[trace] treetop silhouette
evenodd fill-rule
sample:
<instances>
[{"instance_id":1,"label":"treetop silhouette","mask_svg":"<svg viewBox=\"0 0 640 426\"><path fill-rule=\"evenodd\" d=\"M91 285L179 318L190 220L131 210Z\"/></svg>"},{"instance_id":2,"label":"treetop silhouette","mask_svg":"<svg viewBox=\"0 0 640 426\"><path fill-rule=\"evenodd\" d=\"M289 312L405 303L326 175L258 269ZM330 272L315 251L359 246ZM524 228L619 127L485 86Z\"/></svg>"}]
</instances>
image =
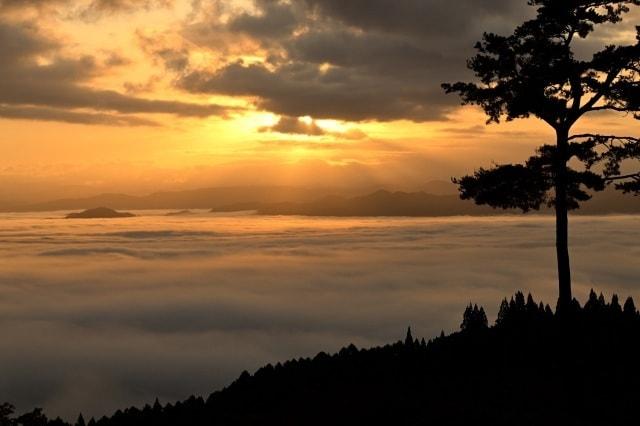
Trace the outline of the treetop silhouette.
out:
<instances>
[{"instance_id":1,"label":"treetop silhouette","mask_svg":"<svg viewBox=\"0 0 640 426\"><path fill-rule=\"evenodd\" d=\"M483 307L478 308L478 306L476 305L469 304L465 310L463 314L463 321L460 327L462 331L475 331L488 328L488 322L486 314Z\"/></svg>"},{"instance_id":2,"label":"treetop silhouette","mask_svg":"<svg viewBox=\"0 0 640 426\"><path fill-rule=\"evenodd\" d=\"M515 120L534 116L551 126L556 134L555 144L542 146L523 164L505 164L477 170L474 174L453 180L459 185L461 197L497 208L517 208L525 212L546 205L554 208L556 213L556 241L559 288L559 307L568 307L572 300L570 267L568 247L568 212L591 198L590 192L600 191L610 184L625 192L640 193L640 172L620 173L626 161L640 159L640 139L633 136L592 133L571 134L572 126L584 116L599 111L631 113L636 119L640 119L640 27L636 27L636 43L628 45L606 45L588 60L579 59L574 51L575 40L589 38L599 25L620 23L631 6L640 6L640 0L605 1L601 0L529 0L528 4L537 8L536 17L519 25L509 37L486 32L475 46L477 54L468 61L468 67L474 72L478 82L443 83L446 92L459 94L463 103L481 106L488 118L487 123Z\"/></svg>"}]
</instances>

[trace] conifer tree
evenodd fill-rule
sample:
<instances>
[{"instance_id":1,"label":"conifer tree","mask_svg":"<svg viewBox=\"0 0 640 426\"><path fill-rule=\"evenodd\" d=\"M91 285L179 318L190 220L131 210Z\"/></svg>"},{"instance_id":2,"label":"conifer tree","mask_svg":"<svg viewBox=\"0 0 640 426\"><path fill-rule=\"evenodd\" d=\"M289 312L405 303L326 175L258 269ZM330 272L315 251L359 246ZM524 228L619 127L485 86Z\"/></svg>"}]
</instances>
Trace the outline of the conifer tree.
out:
<instances>
[{"instance_id":1,"label":"conifer tree","mask_svg":"<svg viewBox=\"0 0 640 426\"><path fill-rule=\"evenodd\" d=\"M461 197L497 208L517 208L526 211L548 205L556 210L556 248L559 289L558 307L570 307L572 298L570 264L568 246L568 212L590 198L590 191L601 191L609 183L626 192L640 192L640 173L621 173L621 162L640 158L640 139L632 136L594 133L574 134L571 130L579 120L598 111L620 112L640 118L640 27L636 27L636 43L625 45L605 45L588 60L579 59L574 51L577 39L594 39L593 32L599 26L619 23L632 6L640 6L640 0L528 0L529 4L537 9L536 17L523 23L508 37L487 32L476 46L477 54L469 60L468 67L474 71L479 82L462 82L442 85L446 92L459 94L463 104L474 104L482 107L488 118L488 123L535 117L549 125L555 131L556 143L541 146L536 153L523 164L497 165L489 169L480 168L472 175L453 180L459 185ZM570 160L581 163L579 168L569 167Z\"/></svg>"},{"instance_id":2,"label":"conifer tree","mask_svg":"<svg viewBox=\"0 0 640 426\"><path fill-rule=\"evenodd\" d=\"M15 410L14 406L8 403L2 403L0 406L0 426L11 426L15 424L15 423L12 417Z\"/></svg>"}]
</instances>

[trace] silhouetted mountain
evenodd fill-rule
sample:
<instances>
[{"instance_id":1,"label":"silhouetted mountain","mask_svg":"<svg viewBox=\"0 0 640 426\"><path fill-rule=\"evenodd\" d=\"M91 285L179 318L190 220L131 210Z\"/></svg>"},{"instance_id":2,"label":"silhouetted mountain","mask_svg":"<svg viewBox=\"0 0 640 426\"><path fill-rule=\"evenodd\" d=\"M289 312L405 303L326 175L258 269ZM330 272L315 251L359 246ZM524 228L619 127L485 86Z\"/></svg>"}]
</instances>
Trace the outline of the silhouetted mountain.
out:
<instances>
[{"instance_id":1,"label":"silhouetted mountain","mask_svg":"<svg viewBox=\"0 0 640 426\"><path fill-rule=\"evenodd\" d=\"M211 209L212 213L239 212L244 211L256 211L260 209L263 205L269 205L269 203L253 202L243 202L241 203L237 203L216 207ZM286 201L282 203L287 203Z\"/></svg>"},{"instance_id":2,"label":"silhouetted mountain","mask_svg":"<svg viewBox=\"0 0 640 426\"><path fill-rule=\"evenodd\" d=\"M636 360L640 349L640 318L631 298L621 305L615 294L609 303L592 291L588 301L582 309L576 300L564 311L554 313L550 307L518 293L509 301L502 301L495 326L488 327L483 307L469 305L464 313L460 332L427 341L415 339L409 329L404 340L381 347L360 350L351 344L332 356L321 352L313 358L293 360L263 367L252 375L245 372L228 387L205 398L192 396L185 401L163 405L158 402L144 407L119 410L110 417L88 421L92 426L123 426L169 425L182 426L227 425L360 425L368 424L407 425L429 424L438 425L634 425L637 418L637 402L640 398L640 366ZM11 406L0 406L0 423L11 416ZM47 423L16 423L20 425L65 425L60 420ZM26 416L42 420L42 413L37 410Z\"/></svg>"},{"instance_id":3,"label":"silhouetted mountain","mask_svg":"<svg viewBox=\"0 0 640 426\"><path fill-rule=\"evenodd\" d=\"M423 192L434 195L458 195L458 187L452 181L448 180L433 180L425 183L420 189Z\"/></svg>"},{"instance_id":4,"label":"silhouetted mountain","mask_svg":"<svg viewBox=\"0 0 640 426\"><path fill-rule=\"evenodd\" d=\"M317 189L286 187L242 187L216 188L156 193L146 196L132 196L121 194L103 194L95 197L59 200L24 206L14 206L1 210L8 211L45 211L85 209L97 205L107 205L115 209L211 209L215 212L230 212L254 210L262 214L322 216L426 216L520 214L517 210L495 210L485 206L477 206L472 202L460 200L455 185L449 182L435 181L425 184L426 191L409 193L379 190L360 197L338 192L334 189ZM640 214L640 197L625 195L611 188L595 195L593 200L573 214ZM546 209L540 212L551 214L551 210Z\"/></svg>"},{"instance_id":5,"label":"silhouetted mountain","mask_svg":"<svg viewBox=\"0 0 640 426\"><path fill-rule=\"evenodd\" d=\"M494 209L476 206L472 203L462 201L455 195L433 195L422 192L416 193L392 192L381 190L364 196L349 198L334 196L328 196L309 203L276 203L263 205L258 208L258 213L265 215L295 215L318 216L439 216L460 215L495 214Z\"/></svg>"},{"instance_id":6,"label":"silhouetted mountain","mask_svg":"<svg viewBox=\"0 0 640 426\"><path fill-rule=\"evenodd\" d=\"M635 214L640 213L640 197L623 193L612 188L607 188L605 191L596 193L590 201L581 205L580 209L572 211L572 214L586 214L590 215L605 214Z\"/></svg>"},{"instance_id":7,"label":"silhouetted mountain","mask_svg":"<svg viewBox=\"0 0 640 426\"><path fill-rule=\"evenodd\" d=\"M471 202L462 200L456 195L435 195L422 192L413 193L395 192L381 190L364 196L349 198L334 196L327 196L311 202L303 203L273 203L253 205L259 214L268 215L338 216L445 216L470 215L474 216L504 214L522 214L516 210L493 209L487 206L478 206ZM576 214L625 214L640 213L640 197L629 196L613 190L609 190L596 194L592 202L585 205L582 209L575 211ZM539 212L549 214L553 213L549 208Z\"/></svg>"},{"instance_id":8,"label":"silhouetted mountain","mask_svg":"<svg viewBox=\"0 0 640 426\"><path fill-rule=\"evenodd\" d=\"M334 192L336 190L322 189L313 189L289 187L268 187L241 187L209 188L181 191L159 192L144 196L134 196L122 194L103 194L92 197L49 201L36 204L24 205L19 207L13 206L8 211L47 211L85 209L97 205L107 205L117 209L131 209L135 210L156 209L207 209L226 205L251 202L306 202Z\"/></svg>"},{"instance_id":9,"label":"silhouetted mountain","mask_svg":"<svg viewBox=\"0 0 640 426\"><path fill-rule=\"evenodd\" d=\"M127 212L119 212L109 208L103 207L99 207L86 210L81 212L75 213L71 213L65 216L68 219L81 219L104 218L119 218L134 217L135 215L131 213Z\"/></svg>"},{"instance_id":10,"label":"silhouetted mountain","mask_svg":"<svg viewBox=\"0 0 640 426\"><path fill-rule=\"evenodd\" d=\"M371 191L377 188L364 188L357 189L284 187L280 186L264 186L260 187L231 187L209 188L179 191L159 192L143 196L134 196L122 194L103 194L91 197L62 199L43 202L26 204L6 199L0 199L0 211L45 211L86 209L98 205L105 205L117 209L132 209L136 210L155 209L208 209L215 208L230 212L229 206L242 210L255 210L258 205L266 203L280 203L284 202L299 203L310 202L325 196L338 194L345 196L353 196ZM431 181L424 184L424 191L435 194L456 194L456 187L451 182L439 181Z\"/></svg>"}]
</instances>

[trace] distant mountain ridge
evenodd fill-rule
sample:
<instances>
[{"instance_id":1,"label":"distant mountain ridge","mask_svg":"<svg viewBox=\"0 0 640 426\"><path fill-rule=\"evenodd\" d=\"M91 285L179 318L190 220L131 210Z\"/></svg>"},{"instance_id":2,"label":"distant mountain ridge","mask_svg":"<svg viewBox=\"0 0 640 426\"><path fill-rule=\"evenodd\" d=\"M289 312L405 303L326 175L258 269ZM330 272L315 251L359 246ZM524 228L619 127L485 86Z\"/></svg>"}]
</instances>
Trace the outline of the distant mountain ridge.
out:
<instances>
[{"instance_id":1,"label":"distant mountain ridge","mask_svg":"<svg viewBox=\"0 0 640 426\"><path fill-rule=\"evenodd\" d=\"M473 202L459 199L455 185L449 182L435 181L425 184L425 191L409 192L378 190L362 195L338 192L334 189L317 189L290 187L242 187L208 188L183 191L159 192L144 196L136 196L121 194L103 194L86 198L56 200L3 210L21 212L36 211L81 210L104 206L118 210L172 210L209 209L215 212L231 212L252 210L262 215L336 216L340 217L359 216L407 216L411 217L458 216L462 215L477 216L508 214L520 214L517 210L496 210L486 206L477 206ZM640 214L640 197L625 195L612 189L595 194L593 199L582 206L575 214L597 215L608 214ZM551 213L550 208L542 209L539 213Z\"/></svg>"},{"instance_id":2,"label":"distant mountain ridge","mask_svg":"<svg viewBox=\"0 0 640 426\"><path fill-rule=\"evenodd\" d=\"M108 206L114 209L149 210L160 209L209 209L220 206L243 202L296 201L310 201L318 197L335 191L333 190L310 190L305 188L285 187L268 187L233 187L207 188L179 191L158 192L143 196L138 196L116 193L106 193L91 197L63 199L49 201L15 207L5 208L4 211L16 211L20 212L37 211L74 210L92 208L96 206Z\"/></svg>"},{"instance_id":3,"label":"distant mountain ridge","mask_svg":"<svg viewBox=\"0 0 640 426\"><path fill-rule=\"evenodd\" d=\"M304 203L272 203L255 206L258 214L267 215L336 216L340 217L361 216L400 216L415 217L460 216L464 215L475 216L506 214L519 214L519 210L508 210L496 209L486 206L479 206L470 201L462 200L456 195L435 195L422 192L411 193L380 190L368 195L350 198L335 196L327 196L312 202ZM574 212L575 214L590 215L615 214L635 214L640 213L640 198L626 195L614 190L609 190L596 194L593 199ZM540 213L552 213L551 209L545 207Z\"/></svg>"},{"instance_id":4,"label":"distant mountain ridge","mask_svg":"<svg viewBox=\"0 0 640 426\"><path fill-rule=\"evenodd\" d=\"M292 215L315 216L411 216L415 217L426 216L475 215L490 215L496 213L492 208L481 206L462 200L456 195L434 195L423 192L411 193L379 190L371 194L350 198L335 196L327 196L308 203L274 203L261 206L257 209L258 214L265 215Z\"/></svg>"},{"instance_id":5,"label":"distant mountain ridge","mask_svg":"<svg viewBox=\"0 0 640 426\"><path fill-rule=\"evenodd\" d=\"M4 200L0 207L0 211L26 212L33 211L78 210L93 208L97 206L107 206L114 209L147 210L168 209L177 210L222 208L234 205L245 206L241 209L254 210L257 204L268 203L297 202L310 202L325 196L339 194L343 196L353 196L372 191L377 188L362 189L357 190L340 188L312 188L289 186L258 186L256 187L216 187L177 191L156 192L148 195L139 196L116 193L105 193L90 197L60 199L19 205L9 200ZM423 189L427 192L437 194L456 194L455 185L445 181L431 181L426 183Z\"/></svg>"}]
</instances>

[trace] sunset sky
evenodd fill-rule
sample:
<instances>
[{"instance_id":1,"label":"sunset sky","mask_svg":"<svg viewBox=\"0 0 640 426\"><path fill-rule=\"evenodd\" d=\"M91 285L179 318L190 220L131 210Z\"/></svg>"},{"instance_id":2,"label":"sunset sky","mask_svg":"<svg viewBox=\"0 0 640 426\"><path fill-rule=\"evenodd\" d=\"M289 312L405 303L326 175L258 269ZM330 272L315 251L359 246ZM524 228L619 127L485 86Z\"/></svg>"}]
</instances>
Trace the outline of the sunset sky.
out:
<instances>
[{"instance_id":1,"label":"sunset sky","mask_svg":"<svg viewBox=\"0 0 640 426\"><path fill-rule=\"evenodd\" d=\"M639 299L640 199L610 190L571 218L567 233L565 205L583 198L576 181L598 190L602 180L592 174L565 173L552 149L528 168L498 168L462 185L470 198L493 205L541 207L540 214L519 215L513 209L497 211L458 199L450 179L498 164L526 161L539 146L557 141L552 128L536 118L488 125L483 111L443 92L442 83L474 80L466 65L484 31L508 35L536 11L521 0L0 0L0 337L0 403L14 403L17 414L41 406L50 417L103 416L133 405L176 401L222 389L246 371L254 372L262 365L337 351L352 342L362 349L403 339L408 326L420 339L458 331L464 307L471 303L484 307L490 324L497 318L499 302L520 290L556 307L559 282L584 304L591 290ZM635 6L617 25L603 24L585 40L570 39L577 58L589 59L608 44L635 45L640 6ZM572 132L640 136L640 121L629 114L601 110L584 116ZM569 298L561 297L561 318L579 318ZM138 198L119 195L227 187ZM380 190L444 192L445 196L391 194ZM604 101L595 96L590 105L597 110Z\"/></svg>"},{"instance_id":2,"label":"sunset sky","mask_svg":"<svg viewBox=\"0 0 640 426\"><path fill-rule=\"evenodd\" d=\"M459 1L385 0L0 0L0 198L22 201L113 191L141 193L167 189L238 185L373 186L411 190L432 179L445 179L492 163L524 160L536 146L551 140L551 130L535 119L485 127L485 116L476 108L460 107L456 96L443 94L440 83L472 77L464 66L483 30L507 33L532 13L524 0ZM578 45L584 55L609 42L630 43L634 38L633 23L638 21L636 10L621 24L599 30L589 41ZM582 124L583 130L593 127L626 133L640 129L633 119L610 114L594 117Z\"/></svg>"}]
</instances>

